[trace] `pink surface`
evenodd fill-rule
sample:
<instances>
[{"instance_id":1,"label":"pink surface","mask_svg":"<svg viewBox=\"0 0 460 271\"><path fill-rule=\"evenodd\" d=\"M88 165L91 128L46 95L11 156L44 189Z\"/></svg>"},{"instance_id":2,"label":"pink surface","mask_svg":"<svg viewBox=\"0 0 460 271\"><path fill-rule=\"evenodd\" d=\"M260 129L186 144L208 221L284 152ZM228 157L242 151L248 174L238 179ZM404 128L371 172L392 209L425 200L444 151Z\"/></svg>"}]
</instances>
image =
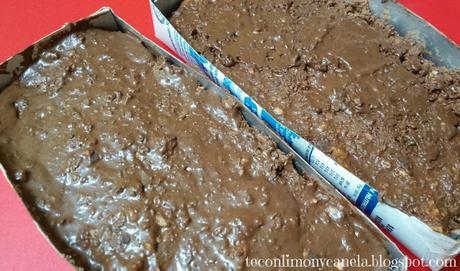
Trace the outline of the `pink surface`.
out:
<instances>
[{"instance_id":1,"label":"pink surface","mask_svg":"<svg viewBox=\"0 0 460 271\"><path fill-rule=\"evenodd\" d=\"M92 13L103 6L111 6L115 12L147 37L153 38L153 33L148 0L87 0L71 1L43 0L39 1L33 0L2 0L0 11L0 63L52 31L58 29L66 22L75 21ZM7 182L0 172L0 270L72 270L69 264L54 251L47 241L38 230L21 201L13 189ZM414 11L429 21L459 44L460 40L460 5L458 0L400 0ZM413 268L409 270L424 270L419 268ZM460 264L460 255L456 259Z\"/></svg>"},{"instance_id":2,"label":"pink surface","mask_svg":"<svg viewBox=\"0 0 460 271\"><path fill-rule=\"evenodd\" d=\"M460 0L399 0L397 1L403 4L409 9L423 18L429 22L455 42L458 46L460 43Z\"/></svg>"}]
</instances>

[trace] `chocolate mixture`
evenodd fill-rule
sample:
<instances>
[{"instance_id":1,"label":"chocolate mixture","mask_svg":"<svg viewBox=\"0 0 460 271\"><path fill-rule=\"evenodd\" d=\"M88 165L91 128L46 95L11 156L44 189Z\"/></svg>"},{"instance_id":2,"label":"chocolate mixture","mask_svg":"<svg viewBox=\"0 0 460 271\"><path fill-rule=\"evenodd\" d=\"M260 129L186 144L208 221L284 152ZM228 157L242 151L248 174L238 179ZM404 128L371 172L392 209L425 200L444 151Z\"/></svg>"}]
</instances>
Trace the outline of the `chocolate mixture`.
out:
<instances>
[{"instance_id":1,"label":"chocolate mixture","mask_svg":"<svg viewBox=\"0 0 460 271\"><path fill-rule=\"evenodd\" d=\"M188 267L201 270L244 269L246 257L253 258L279 257L287 253L290 258L343 257L388 257L384 244L369 225L342 198L329 194L312 179L302 177L294 169L290 158L278 150L273 142L247 125L233 100L220 98L199 86L195 80L180 69L154 57L137 39L127 34L97 30L88 30L71 34L47 51L14 82L0 93L0 160L33 214L58 248L72 259L77 266L93 270L184 270Z\"/></svg>"},{"instance_id":2,"label":"chocolate mixture","mask_svg":"<svg viewBox=\"0 0 460 271\"><path fill-rule=\"evenodd\" d=\"M384 201L420 218L437 230L446 232L460 227L460 72L437 67L422 58L423 48L397 35L395 31L371 15L365 1L315 0L290 1L286 0L260 1L250 0L222 1L186 0L171 20L178 30L195 48L244 89L279 120L330 155L342 165L379 190Z\"/></svg>"}]
</instances>

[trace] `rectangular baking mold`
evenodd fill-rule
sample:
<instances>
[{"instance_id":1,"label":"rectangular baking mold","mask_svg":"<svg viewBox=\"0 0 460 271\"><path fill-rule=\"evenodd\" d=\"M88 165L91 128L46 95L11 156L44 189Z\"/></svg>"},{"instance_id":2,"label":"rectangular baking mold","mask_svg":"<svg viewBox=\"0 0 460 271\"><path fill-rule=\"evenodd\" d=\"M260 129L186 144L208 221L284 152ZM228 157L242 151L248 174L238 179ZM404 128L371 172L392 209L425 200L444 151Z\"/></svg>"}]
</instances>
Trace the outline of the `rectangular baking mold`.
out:
<instances>
[{"instance_id":1,"label":"rectangular baking mold","mask_svg":"<svg viewBox=\"0 0 460 271\"><path fill-rule=\"evenodd\" d=\"M279 148L286 153L292 155L296 169L298 170L300 174L305 174L316 180L320 186L330 193L342 199L345 205L350 208L369 225L373 229L375 233L384 243L394 265L388 269L402 271L407 269L407 258L391 240L381 232L379 228L366 216L359 211L359 209L352 204L298 155L292 148L244 105L238 101L225 90L219 87L199 72L189 66L184 64L150 40L141 34L113 12L110 8L104 7L93 14L76 22L64 25L62 28L46 36L11 58L0 64L0 92L16 78L31 64L37 60L41 52L50 47L50 45L64 37L70 33L80 29L97 28L113 31L129 32L135 36L143 42L145 46L151 50L153 54L164 57L172 63L186 70L200 82L205 88L222 97L228 97L240 105L240 110L246 121L252 126L275 141ZM0 163L0 173L4 174L11 186L12 184L4 169ZM49 238L43 233L43 229L34 221L40 230L49 241ZM164 7L170 9L176 6L167 6ZM51 242L49 243L57 250Z\"/></svg>"}]
</instances>

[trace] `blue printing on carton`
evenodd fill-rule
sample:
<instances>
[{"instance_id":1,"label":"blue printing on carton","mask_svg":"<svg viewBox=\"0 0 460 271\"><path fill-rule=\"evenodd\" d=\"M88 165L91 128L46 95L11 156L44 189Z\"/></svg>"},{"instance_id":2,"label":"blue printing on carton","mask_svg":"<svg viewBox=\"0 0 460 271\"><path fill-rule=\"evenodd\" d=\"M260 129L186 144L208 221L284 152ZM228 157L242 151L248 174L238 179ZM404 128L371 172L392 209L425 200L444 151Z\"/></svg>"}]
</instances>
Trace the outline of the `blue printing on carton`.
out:
<instances>
[{"instance_id":1,"label":"blue printing on carton","mask_svg":"<svg viewBox=\"0 0 460 271\"><path fill-rule=\"evenodd\" d=\"M378 202L378 192L373 188L367 184L365 184L358 197L356 204L360 209L368 215L370 216L373 210L376 206Z\"/></svg>"}]
</instances>

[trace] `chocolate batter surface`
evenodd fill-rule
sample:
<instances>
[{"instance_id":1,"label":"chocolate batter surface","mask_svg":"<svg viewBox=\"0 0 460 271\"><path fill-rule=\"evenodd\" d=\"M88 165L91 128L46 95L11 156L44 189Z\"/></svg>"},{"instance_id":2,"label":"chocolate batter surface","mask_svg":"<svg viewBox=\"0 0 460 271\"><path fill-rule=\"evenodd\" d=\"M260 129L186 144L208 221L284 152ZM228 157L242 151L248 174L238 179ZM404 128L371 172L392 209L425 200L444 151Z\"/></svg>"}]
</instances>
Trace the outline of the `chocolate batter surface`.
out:
<instances>
[{"instance_id":1,"label":"chocolate batter surface","mask_svg":"<svg viewBox=\"0 0 460 271\"><path fill-rule=\"evenodd\" d=\"M77 266L90 270L227 270L245 269L245 258L279 257L287 253L291 258L342 257L388 257L384 244L369 225L352 210L344 199L328 193L313 180L301 176L294 169L290 158L279 151L273 142L247 126L233 100L222 99L199 86L195 80L178 68L156 58L134 37L123 33L97 30L73 33L47 51L14 82L0 93L0 160L36 219L60 251L69 256Z\"/></svg>"},{"instance_id":2,"label":"chocolate batter surface","mask_svg":"<svg viewBox=\"0 0 460 271\"><path fill-rule=\"evenodd\" d=\"M423 50L420 46L398 36L395 31L370 15L366 1L319 1L309 0L293 1L281 0L265 1L247 0L225 1L186 0L172 19L173 24L191 44L281 121L330 155L341 164L380 191L384 201L420 218L437 230L446 232L460 227L460 72L436 67L421 57Z\"/></svg>"}]
</instances>

